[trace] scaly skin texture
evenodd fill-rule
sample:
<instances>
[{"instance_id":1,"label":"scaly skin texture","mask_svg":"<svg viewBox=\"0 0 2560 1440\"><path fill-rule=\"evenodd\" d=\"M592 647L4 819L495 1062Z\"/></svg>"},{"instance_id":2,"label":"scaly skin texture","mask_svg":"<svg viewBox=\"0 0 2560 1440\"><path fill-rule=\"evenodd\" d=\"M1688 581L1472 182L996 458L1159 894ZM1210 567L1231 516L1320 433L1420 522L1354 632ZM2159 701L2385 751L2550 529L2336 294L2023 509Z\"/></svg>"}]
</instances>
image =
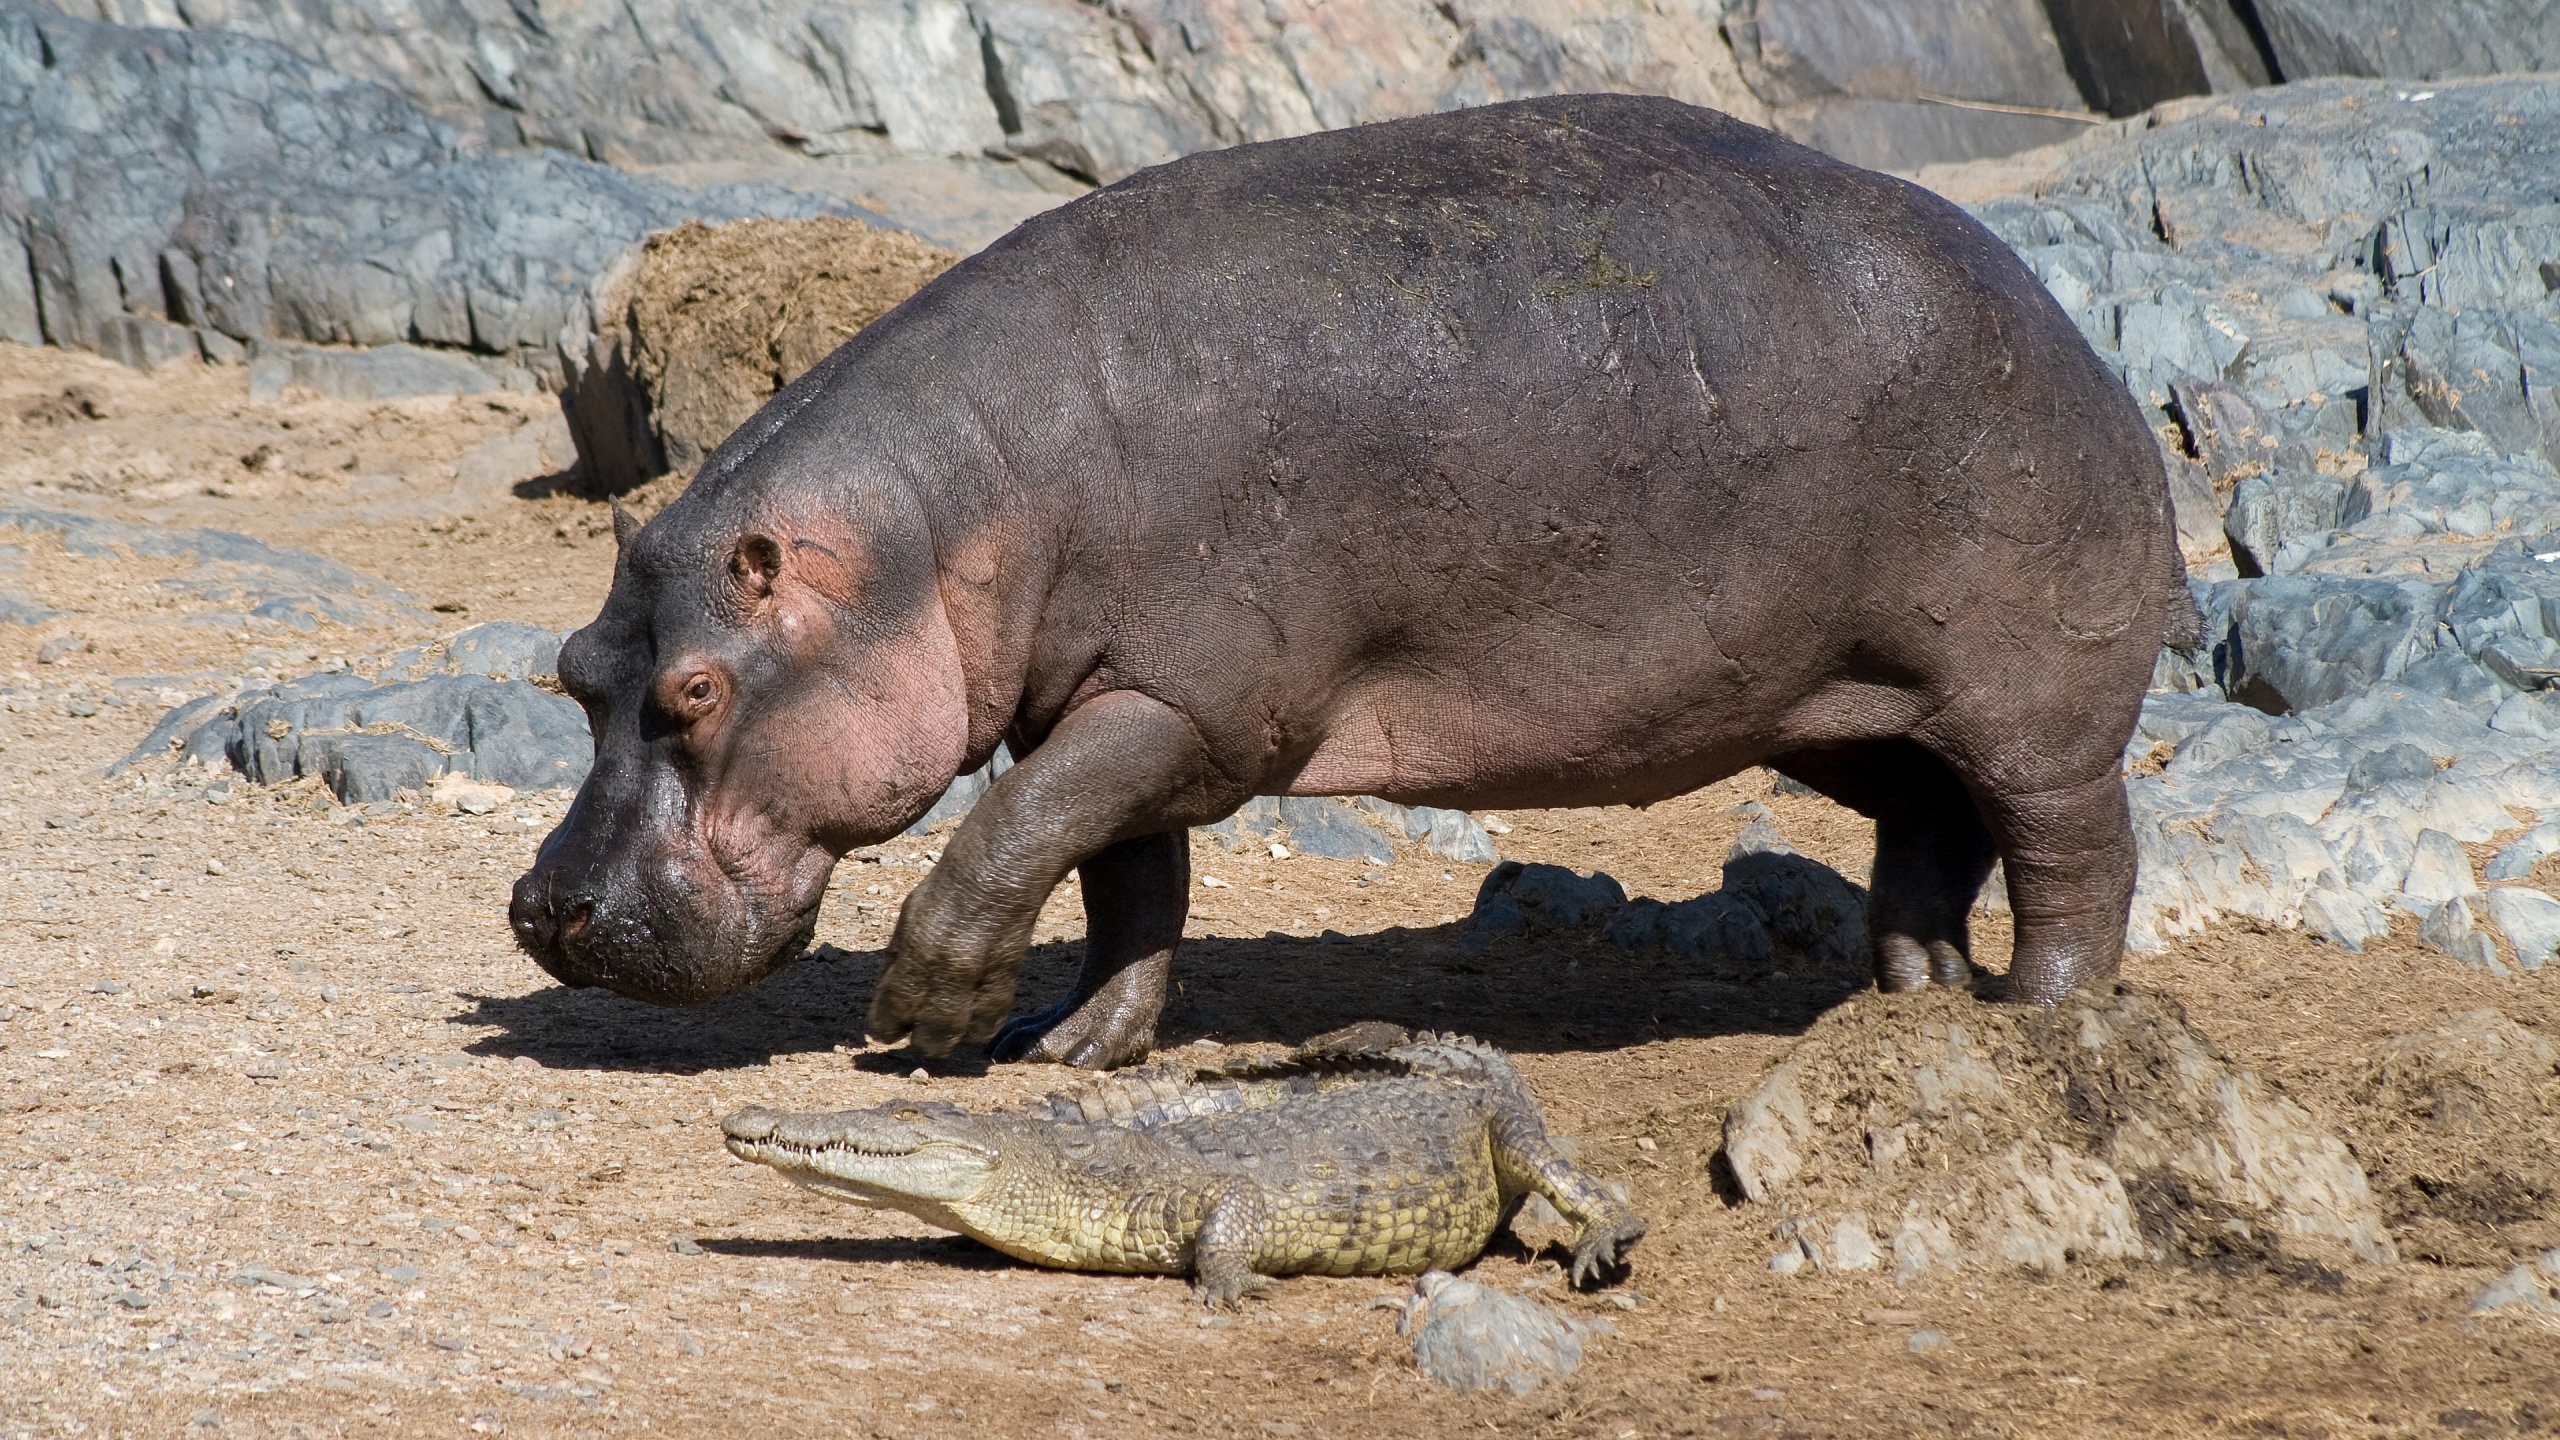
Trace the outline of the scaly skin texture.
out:
<instances>
[{"instance_id":1,"label":"scaly skin texture","mask_svg":"<svg viewBox=\"0 0 2560 1440\"><path fill-rule=\"evenodd\" d=\"M1203 1302L1231 1306L1278 1274L1367 1275L1452 1268L1474 1260L1521 1199L1538 1193L1578 1227L1572 1270L1577 1285L1610 1271L1647 1226L1554 1147L1528 1089L1500 1052L1466 1039L1407 1038L1382 1024L1323 1036L1277 1064L1218 1071L1166 1065L1116 1076L1017 1113L974 1115L942 1102L894 1102L869 1110L800 1115L753 1107L724 1120L730 1150L811 1188L871 1206L901 1210L1025 1261L1067 1269L1190 1275Z\"/></svg>"}]
</instances>

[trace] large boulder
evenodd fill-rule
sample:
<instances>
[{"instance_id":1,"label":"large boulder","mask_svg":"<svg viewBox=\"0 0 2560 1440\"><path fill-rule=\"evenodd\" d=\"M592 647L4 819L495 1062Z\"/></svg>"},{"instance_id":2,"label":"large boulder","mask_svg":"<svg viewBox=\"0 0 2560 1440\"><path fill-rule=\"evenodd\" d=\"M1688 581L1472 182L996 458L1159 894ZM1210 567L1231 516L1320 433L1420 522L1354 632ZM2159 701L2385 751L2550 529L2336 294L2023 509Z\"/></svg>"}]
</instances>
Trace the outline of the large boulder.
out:
<instances>
[{"instance_id":1,"label":"large boulder","mask_svg":"<svg viewBox=\"0 0 2560 1440\"><path fill-rule=\"evenodd\" d=\"M124 24L182 26L259 36L343 74L389 88L486 143L553 148L626 166L735 161L793 167L898 155L948 157L1007 151L1101 181L1199 149L1508 98L1598 90L1662 93L1751 115L1756 109L1719 34L1716 0L1383 0L1351 7L1296 1L871 0L850 4L744 0L708 8L663 0L555 0L537 7L495 0L348 0L326 6L267 0L178 5L166 0L61 0L63 8Z\"/></svg>"},{"instance_id":2,"label":"large boulder","mask_svg":"<svg viewBox=\"0 0 2560 1440\"><path fill-rule=\"evenodd\" d=\"M551 371L554 337L580 303L587 279L640 237L686 218L847 213L846 203L761 186L693 190L625 173L555 150L495 154L393 90L351 78L267 42L238 34L149 31L83 22L18 0L0 0L0 338L100 350L146 365L194 351L234 359L252 341L374 346L417 343L487 356L495 370Z\"/></svg>"},{"instance_id":3,"label":"large boulder","mask_svg":"<svg viewBox=\"0 0 2560 1440\"><path fill-rule=\"evenodd\" d=\"M2546 0L2254 0L2254 9L2282 79L2337 75L2419 80L2560 69L2560 9Z\"/></svg>"}]
</instances>

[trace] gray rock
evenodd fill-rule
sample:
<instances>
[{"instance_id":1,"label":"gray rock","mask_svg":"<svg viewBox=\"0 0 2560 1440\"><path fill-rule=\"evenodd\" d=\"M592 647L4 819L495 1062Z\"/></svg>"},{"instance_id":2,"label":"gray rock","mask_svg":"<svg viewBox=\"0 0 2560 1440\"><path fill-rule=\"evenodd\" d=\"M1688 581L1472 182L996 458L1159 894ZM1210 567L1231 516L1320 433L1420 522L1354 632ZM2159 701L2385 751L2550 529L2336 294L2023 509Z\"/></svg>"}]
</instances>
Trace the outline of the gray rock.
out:
<instances>
[{"instance_id":1,"label":"gray rock","mask_svg":"<svg viewBox=\"0 0 2560 1440\"><path fill-rule=\"evenodd\" d=\"M2493 882L2525 879L2543 859L2560 850L2560 821L2537 826L2509 843L2493 856L2484 869L2483 879Z\"/></svg>"},{"instance_id":2,"label":"gray rock","mask_svg":"<svg viewBox=\"0 0 2560 1440\"><path fill-rule=\"evenodd\" d=\"M488 371L458 355L405 344L390 344L362 350L336 350L261 340L249 347L249 393L252 400L273 399L290 383L344 400L384 400L429 395L482 393L500 388Z\"/></svg>"},{"instance_id":3,"label":"gray rock","mask_svg":"<svg viewBox=\"0 0 2560 1440\"><path fill-rule=\"evenodd\" d=\"M2466 895L2447 901L2428 917L2419 930L2419 941L2467 966L2500 976L2510 973L2499 961L2494 936L2480 924L2483 905L2480 896Z\"/></svg>"},{"instance_id":4,"label":"gray rock","mask_svg":"<svg viewBox=\"0 0 2560 1440\"><path fill-rule=\"evenodd\" d=\"M2350 508L2350 495L2362 500L2362 490L2351 491L2345 481L2321 473L2277 472L2254 474L2240 481L2232 493L2222 526L2242 578L2286 573L2327 543L2332 532L2363 517L2360 507Z\"/></svg>"},{"instance_id":5,"label":"gray rock","mask_svg":"<svg viewBox=\"0 0 2560 1440\"><path fill-rule=\"evenodd\" d=\"M299 764L305 773L317 773L341 803L355 804L393 800L399 792L423 793L444 770L447 757L425 743L403 736L356 732L313 735L300 747Z\"/></svg>"},{"instance_id":6,"label":"gray rock","mask_svg":"<svg viewBox=\"0 0 2560 1440\"><path fill-rule=\"evenodd\" d=\"M1584 876L1564 867L1506 860L1492 868L1480 886L1469 927L1491 929L1501 933L1518 933L1510 917L1515 914L1553 929L1577 929L1602 922L1628 901L1622 885L1603 871Z\"/></svg>"},{"instance_id":7,"label":"gray rock","mask_svg":"<svg viewBox=\"0 0 2560 1440\"><path fill-rule=\"evenodd\" d=\"M1448 860L1479 862L1497 859L1490 837L1473 818L1460 811L1401 806L1375 797L1256 797L1228 819L1203 828L1231 849L1245 849L1280 842L1294 853L1370 863L1387 863L1396 857L1390 837L1416 841L1433 854Z\"/></svg>"},{"instance_id":8,"label":"gray rock","mask_svg":"<svg viewBox=\"0 0 2560 1440\"><path fill-rule=\"evenodd\" d=\"M2497 886L2487 891L2484 898L2488 921L2506 938L2518 965L2529 971L2539 971L2560 952L2560 901L2538 890L2517 886Z\"/></svg>"},{"instance_id":9,"label":"gray rock","mask_svg":"<svg viewBox=\"0 0 2560 1440\"><path fill-rule=\"evenodd\" d=\"M2400 901L2413 915L2430 915L2444 902L2479 891L2479 886L2472 876L2469 859L2459 843L2441 830L2423 829L2416 835L2412 857L2400 889Z\"/></svg>"},{"instance_id":10,"label":"gray rock","mask_svg":"<svg viewBox=\"0 0 2560 1440\"><path fill-rule=\"evenodd\" d=\"M422 679L381 683L347 672L324 672L277 685L198 699L173 709L119 768L161 757L228 765L256 784L281 784L298 777L319 776L342 803L372 803L426 787L447 771L519 789L575 788L592 764L592 745L584 713L573 701L524 681L466 673L433 673ZM440 648L445 662L520 668L541 656L546 630L490 626L469 632Z\"/></svg>"},{"instance_id":11,"label":"gray rock","mask_svg":"<svg viewBox=\"0 0 2560 1440\"><path fill-rule=\"evenodd\" d=\"M241 626L251 617L308 633L324 622L361 626L414 622L428 614L415 598L379 579L310 553L280 548L230 531L161 527L13 504L0 506L0 527L57 533L65 552L78 557L113 558L121 552L184 563L185 568L153 583L170 593L227 608L188 617L191 622Z\"/></svg>"},{"instance_id":12,"label":"gray rock","mask_svg":"<svg viewBox=\"0 0 2560 1440\"><path fill-rule=\"evenodd\" d=\"M1774 957L1773 943L1768 926L1760 911L1738 896L1718 893L1670 904L1649 898L1630 900L1608 919L1607 933L1614 944L1631 952L1660 947L1685 960L1723 962L1744 970L1762 967Z\"/></svg>"},{"instance_id":13,"label":"gray rock","mask_svg":"<svg viewBox=\"0 0 2560 1440\"><path fill-rule=\"evenodd\" d=\"M1613 1333L1605 1323L1578 1322L1558 1315L1539 1302L1438 1270L1421 1275L1399 1321L1399 1334L1410 1335L1416 1362L1425 1375L1460 1392L1506 1388L1518 1396L1530 1393L1548 1380L1571 1376L1582 1362L1586 1336Z\"/></svg>"},{"instance_id":14,"label":"gray rock","mask_svg":"<svg viewBox=\"0 0 2560 1440\"><path fill-rule=\"evenodd\" d=\"M1893 169L2000 154L2070 138L2081 130L2067 116L2087 111L2043 6L2020 0L1921 0L1887 7L1842 0L1742 0L1728 6L1724 27L1752 90L1770 104L1779 130L1855 163Z\"/></svg>"},{"instance_id":15,"label":"gray rock","mask_svg":"<svg viewBox=\"0 0 2560 1440\"><path fill-rule=\"evenodd\" d=\"M2560 1249L2553 1249L2515 1267L2477 1293L2471 1308L2474 1314L2537 1312L2560 1317Z\"/></svg>"},{"instance_id":16,"label":"gray rock","mask_svg":"<svg viewBox=\"0 0 2560 1440\"><path fill-rule=\"evenodd\" d=\"M556 676L558 652L565 635L522 622L503 621L474 627L458 634L446 643L446 661L454 673L486 676L495 679L537 680Z\"/></svg>"},{"instance_id":17,"label":"gray rock","mask_svg":"<svg viewBox=\"0 0 2560 1440\"><path fill-rule=\"evenodd\" d=\"M2287 79L2340 75L2422 80L2560 68L2560 29L2542 0L2255 0L2255 9L2281 74Z\"/></svg>"},{"instance_id":18,"label":"gray rock","mask_svg":"<svg viewBox=\"0 0 2560 1440\"><path fill-rule=\"evenodd\" d=\"M1326 797L1282 797L1278 803L1281 818L1288 828L1291 849L1299 854L1376 864L1392 862L1396 852L1377 829L1362 820L1354 806Z\"/></svg>"},{"instance_id":19,"label":"gray rock","mask_svg":"<svg viewBox=\"0 0 2560 1440\"><path fill-rule=\"evenodd\" d=\"M366 84L249 35L138 30L90 23L12 0L0 7L0 128L15 166L0 225L25 252L43 339L150 363L184 351L201 329L241 342L296 341L332 345L431 345L481 352L549 371L553 338L579 302L586 278L636 238L681 219L847 212L845 202L767 187L689 190L557 153L498 153L388 88ZM453 364L417 354L376 356L294 354L287 373L303 384L376 395L472 383Z\"/></svg>"},{"instance_id":20,"label":"gray rock","mask_svg":"<svg viewBox=\"0 0 2560 1440\"><path fill-rule=\"evenodd\" d=\"M1755 845L1754 829L1766 829L1764 822L1752 821L1723 867L1722 895L1756 912L1771 939L1806 955L1817 966L1847 968L1864 966L1867 955L1865 892L1830 868L1781 846Z\"/></svg>"}]
</instances>

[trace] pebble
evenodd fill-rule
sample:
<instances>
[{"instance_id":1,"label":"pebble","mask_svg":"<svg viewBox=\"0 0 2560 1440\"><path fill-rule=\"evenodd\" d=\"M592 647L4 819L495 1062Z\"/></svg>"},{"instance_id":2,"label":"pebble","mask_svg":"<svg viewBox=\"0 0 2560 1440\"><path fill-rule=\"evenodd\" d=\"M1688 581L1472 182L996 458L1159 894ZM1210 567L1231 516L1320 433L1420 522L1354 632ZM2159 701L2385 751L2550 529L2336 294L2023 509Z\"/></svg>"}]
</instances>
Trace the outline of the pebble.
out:
<instances>
[{"instance_id":1,"label":"pebble","mask_svg":"<svg viewBox=\"0 0 2560 1440\"><path fill-rule=\"evenodd\" d=\"M1905 1350L1912 1354L1927 1354L1945 1350L1951 1343L1943 1332L1933 1329L1919 1329L1910 1332L1905 1339Z\"/></svg>"},{"instance_id":2,"label":"pebble","mask_svg":"<svg viewBox=\"0 0 2560 1440\"><path fill-rule=\"evenodd\" d=\"M1524 1396L1548 1380L1571 1376L1582 1362L1585 1336L1615 1333L1603 1322L1578 1322L1558 1315L1538 1301L1434 1270L1420 1277L1399 1321L1399 1332L1410 1336L1418 1367L1430 1378L1463 1392L1503 1388Z\"/></svg>"}]
</instances>

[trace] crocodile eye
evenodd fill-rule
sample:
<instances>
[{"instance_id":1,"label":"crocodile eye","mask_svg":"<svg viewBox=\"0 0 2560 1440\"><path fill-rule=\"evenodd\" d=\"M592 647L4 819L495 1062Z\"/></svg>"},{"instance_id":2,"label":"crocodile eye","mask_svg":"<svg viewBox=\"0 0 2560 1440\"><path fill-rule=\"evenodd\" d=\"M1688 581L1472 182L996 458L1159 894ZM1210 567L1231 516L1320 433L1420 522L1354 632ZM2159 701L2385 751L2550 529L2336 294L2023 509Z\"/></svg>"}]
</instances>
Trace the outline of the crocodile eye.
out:
<instances>
[{"instance_id":1,"label":"crocodile eye","mask_svg":"<svg viewBox=\"0 0 2560 1440\"><path fill-rule=\"evenodd\" d=\"M921 1118L921 1112L912 1108L899 1110L896 1117L905 1120L915 1120Z\"/></svg>"}]
</instances>

